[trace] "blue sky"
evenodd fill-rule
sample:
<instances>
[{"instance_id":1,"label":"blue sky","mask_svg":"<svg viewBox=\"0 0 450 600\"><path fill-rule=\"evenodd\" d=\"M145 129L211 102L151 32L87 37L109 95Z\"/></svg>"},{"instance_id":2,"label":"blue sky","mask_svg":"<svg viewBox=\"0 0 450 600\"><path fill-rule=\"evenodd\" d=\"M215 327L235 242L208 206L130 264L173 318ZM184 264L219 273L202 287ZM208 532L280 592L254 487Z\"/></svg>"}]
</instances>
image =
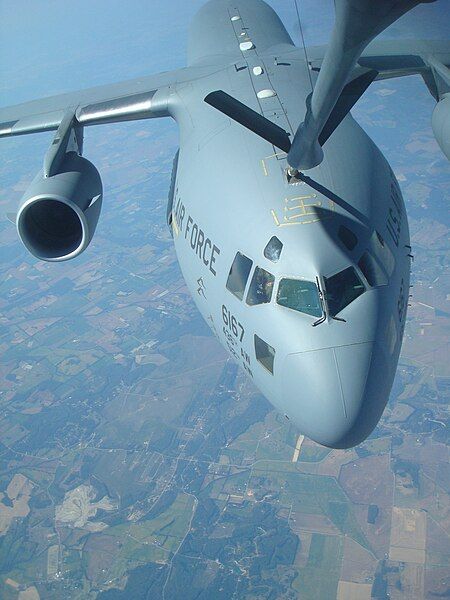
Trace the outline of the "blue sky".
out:
<instances>
[{"instance_id":1,"label":"blue sky","mask_svg":"<svg viewBox=\"0 0 450 600\"><path fill-rule=\"evenodd\" d=\"M129 0L125 2L121 0L0 0L0 105L11 104L71 89L86 87L184 66L187 31L191 19L205 0ZM432 5L421 5L394 26L388 34L392 37L450 37L450 10L448 0L439 0ZM328 36L333 17L332 0L298 0L307 44L323 44ZM299 29L295 9L295 0L270 0L270 4L276 9L295 41L299 43Z\"/></svg>"},{"instance_id":2,"label":"blue sky","mask_svg":"<svg viewBox=\"0 0 450 600\"><path fill-rule=\"evenodd\" d=\"M206 1L199 0L91 0L0 0L0 106L12 105L32 99L151 74L184 66L189 23L196 12ZM420 6L400 20L386 32L386 37L450 38L449 0L439 0L435 3ZM30 178L40 166L52 134L39 135L4 139L0 145L0 159L19 154L24 158L15 164L15 171ZM326 43L333 23L333 0L298 0L303 27L307 45L318 45ZM299 29L294 0L268 0L279 14L295 43L300 44ZM165 119L159 126L176 131L175 125ZM135 130L133 124L124 125L131 136ZM107 129L103 128L98 140L107 136ZM430 107L425 107L430 117L433 107L430 97ZM93 148L90 143L86 148L90 153Z\"/></svg>"}]
</instances>

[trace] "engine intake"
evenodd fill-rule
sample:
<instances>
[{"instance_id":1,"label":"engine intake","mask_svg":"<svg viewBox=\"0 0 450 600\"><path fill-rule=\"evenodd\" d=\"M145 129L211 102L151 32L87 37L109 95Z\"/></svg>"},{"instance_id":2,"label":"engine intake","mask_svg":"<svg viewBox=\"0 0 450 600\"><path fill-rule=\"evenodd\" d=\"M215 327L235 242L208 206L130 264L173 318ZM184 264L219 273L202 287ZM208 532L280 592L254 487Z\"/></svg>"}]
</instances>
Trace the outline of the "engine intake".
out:
<instances>
[{"instance_id":1,"label":"engine intake","mask_svg":"<svg viewBox=\"0 0 450 600\"><path fill-rule=\"evenodd\" d=\"M48 261L62 261L76 257L87 248L94 234L100 213L102 201L102 184L100 176L94 165L75 152L68 152L62 161L56 174L45 178L44 171L39 172L25 193L20 204L16 222L19 235L26 248L37 258Z\"/></svg>"}]
</instances>

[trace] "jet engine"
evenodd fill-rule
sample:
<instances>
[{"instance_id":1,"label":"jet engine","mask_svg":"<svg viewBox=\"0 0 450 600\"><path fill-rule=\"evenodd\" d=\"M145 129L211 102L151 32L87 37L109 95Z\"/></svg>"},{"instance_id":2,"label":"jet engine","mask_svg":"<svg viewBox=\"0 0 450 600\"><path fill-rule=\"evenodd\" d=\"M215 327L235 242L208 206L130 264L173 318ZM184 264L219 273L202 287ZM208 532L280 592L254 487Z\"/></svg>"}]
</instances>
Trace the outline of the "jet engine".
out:
<instances>
[{"instance_id":1,"label":"jet engine","mask_svg":"<svg viewBox=\"0 0 450 600\"><path fill-rule=\"evenodd\" d=\"M43 171L39 172L23 196L17 215L16 222L19 235L26 248L37 258L48 261L59 261L71 259L84 251L92 239L99 217L102 200L102 184L100 176L93 164L75 152L69 152L65 156L56 174L46 178Z\"/></svg>"},{"instance_id":2,"label":"jet engine","mask_svg":"<svg viewBox=\"0 0 450 600\"><path fill-rule=\"evenodd\" d=\"M99 218L102 201L102 184L100 176L95 166L82 156L83 134L82 129L74 124L74 112L68 112L61 122L54 139L45 157L43 168L34 179L22 198L16 218L16 224L20 238L28 250L37 258L48 261L62 261L76 257L87 248L93 236Z\"/></svg>"},{"instance_id":3,"label":"jet engine","mask_svg":"<svg viewBox=\"0 0 450 600\"><path fill-rule=\"evenodd\" d=\"M443 95L442 99L437 104L433 112L432 119L432 126L435 137L444 154L450 161L450 93L448 93Z\"/></svg>"}]
</instances>

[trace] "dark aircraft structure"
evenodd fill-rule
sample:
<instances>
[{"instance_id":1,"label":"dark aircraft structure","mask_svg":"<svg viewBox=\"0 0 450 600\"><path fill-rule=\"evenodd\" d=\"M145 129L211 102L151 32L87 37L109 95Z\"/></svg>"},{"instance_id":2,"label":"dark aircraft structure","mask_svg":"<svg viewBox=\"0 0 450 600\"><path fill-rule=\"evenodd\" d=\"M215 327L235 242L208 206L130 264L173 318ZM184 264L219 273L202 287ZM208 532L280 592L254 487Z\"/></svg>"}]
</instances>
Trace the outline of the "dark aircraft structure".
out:
<instances>
[{"instance_id":1,"label":"dark aircraft structure","mask_svg":"<svg viewBox=\"0 0 450 600\"><path fill-rule=\"evenodd\" d=\"M171 116L179 125L180 147L174 161L167 215L181 269L196 305L213 332L270 402L305 434L321 444L335 448L349 448L363 441L377 425L389 398L402 343L410 286L411 251L406 211L397 180L383 155L349 112L372 82L419 73L437 103L432 116L433 131L446 157L450 157L450 41L377 41L376 36L421 0L335 0L336 21L328 47L296 48L277 14L261 0L211 0L197 13L190 28L187 69L51 97L0 110L0 137L51 131L57 131L39 172L25 194L14 218L21 241L35 257L49 262L75 258L87 248L94 234L102 204L102 181L96 168L83 155L83 129L92 125Z\"/></svg>"}]
</instances>

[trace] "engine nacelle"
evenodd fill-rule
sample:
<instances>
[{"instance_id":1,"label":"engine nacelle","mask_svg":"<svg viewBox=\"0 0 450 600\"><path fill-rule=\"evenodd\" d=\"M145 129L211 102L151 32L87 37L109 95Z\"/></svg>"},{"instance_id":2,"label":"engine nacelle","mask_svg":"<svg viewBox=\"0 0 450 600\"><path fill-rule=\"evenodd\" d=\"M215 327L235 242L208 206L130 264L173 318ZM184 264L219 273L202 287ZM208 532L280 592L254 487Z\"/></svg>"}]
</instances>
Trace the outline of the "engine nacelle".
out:
<instances>
[{"instance_id":1,"label":"engine nacelle","mask_svg":"<svg viewBox=\"0 0 450 600\"><path fill-rule=\"evenodd\" d=\"M67 152L56 173L46 178L43 170L39 172L22 198L17 215L16 222L18 233L24 245L37 258L48 261L62 261L76 257L87 248L94 234L100 213L102 201L102 184L100 176L94 165L75 152Z\"/></svg>"},{"instance_id":2,"label":"engine nacelle","mask_svg":"<svg viewBox=\"0 0 450 600\"><path fill-rule=\"evenodd\" d=\"M433 111L432 120L432 126L435 137L444 154L450 161L450 93L448 94L444 94L443 98L438 103Z\"/></svg>"}]
</instances>

